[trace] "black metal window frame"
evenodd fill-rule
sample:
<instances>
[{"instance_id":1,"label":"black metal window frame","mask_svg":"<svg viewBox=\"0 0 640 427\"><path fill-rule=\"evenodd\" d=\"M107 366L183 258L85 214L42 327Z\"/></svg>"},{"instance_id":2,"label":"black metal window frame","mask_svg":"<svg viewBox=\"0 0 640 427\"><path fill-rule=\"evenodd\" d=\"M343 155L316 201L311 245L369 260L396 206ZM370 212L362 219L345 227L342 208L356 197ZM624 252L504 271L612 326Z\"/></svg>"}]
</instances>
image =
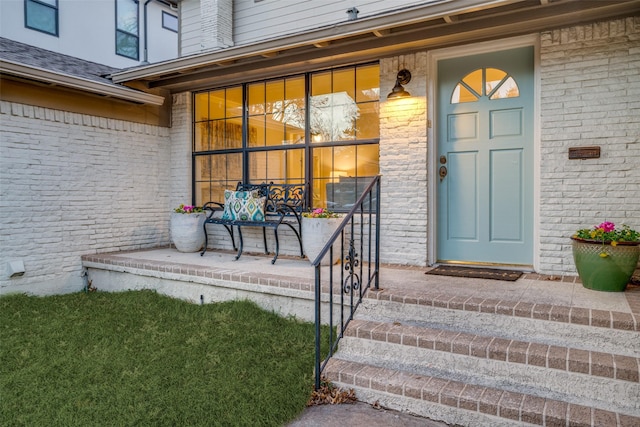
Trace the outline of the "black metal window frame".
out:
<instances>
[{"instance_id":1,"label":"black metal window frame","mask_svg":"<svg viewBox=\"0 0 640 427\"><path fill-rule=\"evenodd\" d=\"M25 27L40 32L58 37L59 35L59 5L58 0L54 0L55 6L45 1L33 0L24 0L24 17ZM53 32L33 25L29 25L30 19L30 5L34 5L48 9L50 13L53 13L54 17L54 22L55 28Z\"/></svg>"},{"instance_id":2,"label":"black metal window frame","mask_svg":"<svg viewBox=\"0 0 640 427\"><path fill-rule=\"evenodd\" d=\"M136 32L134 33L125 29L119 28L119 20L120 12L118 9L119 2L123 0L114 0L115 4L115 51L116 55L139 61L140 47L139 24L140 18L138 4L137 0L129 0L136 5L136 16L135 20ZM121 45L119 41L120 36L130 37L135 39L135 54L130 55L121 50Z\"/></svg>"},{"instance_id":3,"label":"black metal window frame","mask_svg":"<svg viewBox=\"0 0 640 427\"><path fill-rule=\"evenodd\" d=\"M237 154L242 154L242 182L250 183L249 157L250 153L279 151L295 149L304 149L305 162L304 169L305 181L308 185L309 190L306 195L307 206L312 206L314 173L312 164L313 160L312 153L313 149L336 147L378 145L381 138L360 139L318 142L313 142L309 124L311 84L311 77L314 73L318 73L362 66L378 65L378 61L369 63L357 64L343 67L315 70L307 72L248 82L222 87L212 88L192 93L192 103L194 103L197 94L218 90L224 90L240 86L242 87L242 146L237 148L200 151L196 151L196 134L195 130L196 120L194 107L192 113L192 203L196 204L196 160L199 156ZM248 122L247 89L249 85L262 82L266 82L290 78L304 76L305 80L305 140L298 145L249 147L247 134ZM370 178L365 178L368 184Z\"/></svg>"}]
</instances>

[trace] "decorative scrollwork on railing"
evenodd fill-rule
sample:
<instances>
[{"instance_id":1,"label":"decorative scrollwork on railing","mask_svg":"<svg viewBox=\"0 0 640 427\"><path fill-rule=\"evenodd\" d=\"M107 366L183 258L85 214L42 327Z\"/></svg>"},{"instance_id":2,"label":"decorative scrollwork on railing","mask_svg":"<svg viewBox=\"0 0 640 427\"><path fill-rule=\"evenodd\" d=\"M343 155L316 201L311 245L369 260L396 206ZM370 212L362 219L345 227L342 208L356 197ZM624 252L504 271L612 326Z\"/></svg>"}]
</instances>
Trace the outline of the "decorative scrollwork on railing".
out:
<instances>
[{"instance_id":1,"label":"decorative scrollwork on railing","mask_svg":"<svg viewBox=\"0 0 640 427\"><path fill-rule=\"evenodd\" d=\"M348 295L352 290L356 291L361 287L360 279L359 275L354 271L359 264L358 253L356 252L353 237L350 237L349 250L348 254L345 259L345 264L344 269L348 272L347 276L344 281L343 286L343 292Z\"/></svg>"}]
</instances>

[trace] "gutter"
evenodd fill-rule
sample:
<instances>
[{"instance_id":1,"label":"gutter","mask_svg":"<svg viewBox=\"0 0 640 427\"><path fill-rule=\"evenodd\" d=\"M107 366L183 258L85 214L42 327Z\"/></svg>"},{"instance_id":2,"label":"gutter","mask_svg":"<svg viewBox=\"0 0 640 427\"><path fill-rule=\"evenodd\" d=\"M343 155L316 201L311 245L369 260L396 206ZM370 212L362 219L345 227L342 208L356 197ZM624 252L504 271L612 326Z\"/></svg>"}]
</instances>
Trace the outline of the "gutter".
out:
<instances>
[{"instance_id":1,"label":"gutter","mask_svg":"<svg viewBox=\"0 0 640 427\"><path fill-rule=\"evenodd\" d=\"M159 106L164 104L165 98L160 96L138 91L122 86L98 82L88 79L63 73L55 72L46 69L30 66L0 58L0 74L5 74L39 81L50 84L93 93L96 94L141 104L146 104Z\"/></svg>"}]
</instances>

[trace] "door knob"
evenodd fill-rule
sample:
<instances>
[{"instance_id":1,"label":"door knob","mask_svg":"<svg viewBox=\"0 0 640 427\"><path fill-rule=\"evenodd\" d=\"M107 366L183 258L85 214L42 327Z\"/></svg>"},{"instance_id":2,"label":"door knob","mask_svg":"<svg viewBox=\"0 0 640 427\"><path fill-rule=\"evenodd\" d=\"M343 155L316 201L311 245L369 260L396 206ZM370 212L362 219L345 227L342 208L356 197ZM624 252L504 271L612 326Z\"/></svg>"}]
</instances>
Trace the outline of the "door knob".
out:
<instances>
[{"instance_id":1,"label":"door knob","mask_svg":"<svg viewBox=\"0 0 640 427\"><path fill-rule=\"evenodd\" d=\"M448 172L446 166L441 166L439 170L440 181L442 182L445 177L446 177Z\"/></svg>"}]
</instances>

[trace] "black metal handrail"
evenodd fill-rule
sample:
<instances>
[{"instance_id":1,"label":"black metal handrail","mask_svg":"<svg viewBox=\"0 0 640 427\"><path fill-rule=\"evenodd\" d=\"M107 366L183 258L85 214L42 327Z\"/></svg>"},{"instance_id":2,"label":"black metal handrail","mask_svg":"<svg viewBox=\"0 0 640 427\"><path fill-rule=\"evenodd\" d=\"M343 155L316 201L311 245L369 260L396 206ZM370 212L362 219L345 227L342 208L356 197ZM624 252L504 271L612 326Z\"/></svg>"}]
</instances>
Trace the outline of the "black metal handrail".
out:
<instances>
[{"instance_id":1,"label":"black metal handrail","mask_svg":"<svg viewBox=\"0 0 640 427\"><path fill-rule=\"evenodd\" d=\"M339 228L335 231L315 260L312 261L315 271L315 387L320 389L322 373L330 358L337 349L337 345L367 290L373 285L375 289L379 289L380 189L381 176L377 175L359 197L352 209L344 217ZM328 340L329 348L327 357L322 361L321 346L323 338L321 332L322 292L321 261L329 256L328 280L325 284L329 299L328 310ZM339 238L339 263L334 265L334 245ZM340 287L337 294L334 284L337 275L334 270L339 266ZM345 241L348 241L348 251L345 253ZM339 314L335 311L339 303ZM340 319L334 319L337 313ZM355 223L359 218L359 224Z\"/></svg>"}]
</instances>

